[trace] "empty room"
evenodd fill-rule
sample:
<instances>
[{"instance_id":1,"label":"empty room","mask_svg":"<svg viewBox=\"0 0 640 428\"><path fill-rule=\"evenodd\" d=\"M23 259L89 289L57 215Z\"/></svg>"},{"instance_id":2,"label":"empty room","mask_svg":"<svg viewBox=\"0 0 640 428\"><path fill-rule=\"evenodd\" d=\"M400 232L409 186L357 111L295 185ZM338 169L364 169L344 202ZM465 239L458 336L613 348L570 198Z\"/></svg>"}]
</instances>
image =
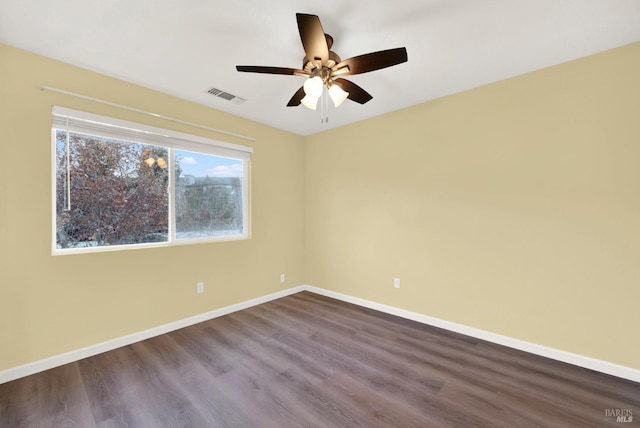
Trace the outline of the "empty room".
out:
<instances>
[{"instance_id":1,"label":"empty room","mask_svg":"<svg viewBox=\"0 0 640 428\"><path fill-rule=\"evenodd\" d=\"M0 140L5 162L0 170L0 427L607 427L640 425L640 16L637 0L459 0L314 2L91 0L0 0Z\"/></svg>"}]
</instances>

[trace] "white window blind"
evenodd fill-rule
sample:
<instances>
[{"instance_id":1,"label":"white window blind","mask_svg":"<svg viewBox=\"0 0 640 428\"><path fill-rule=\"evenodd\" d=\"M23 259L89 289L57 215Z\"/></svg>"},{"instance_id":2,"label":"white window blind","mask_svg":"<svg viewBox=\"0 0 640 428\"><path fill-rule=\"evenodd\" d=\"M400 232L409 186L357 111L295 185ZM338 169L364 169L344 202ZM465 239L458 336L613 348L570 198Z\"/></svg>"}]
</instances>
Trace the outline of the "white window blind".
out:
<instances>
[{"instance_id":1,"label":"white window blind","mask_svg":"<svg viewBox=\"0 0 640 428\"><path fill-rule=\"evenodd\" d=\"M52 113L52 125L57 128L74 132L120 139L124 137L133 142L149 144L181 149L196 150L220 156L236 158L246 160L250 160L254 148L210 139L202 137L131 122L57 106L53 106Z\"/></svg>"}]
</instances>

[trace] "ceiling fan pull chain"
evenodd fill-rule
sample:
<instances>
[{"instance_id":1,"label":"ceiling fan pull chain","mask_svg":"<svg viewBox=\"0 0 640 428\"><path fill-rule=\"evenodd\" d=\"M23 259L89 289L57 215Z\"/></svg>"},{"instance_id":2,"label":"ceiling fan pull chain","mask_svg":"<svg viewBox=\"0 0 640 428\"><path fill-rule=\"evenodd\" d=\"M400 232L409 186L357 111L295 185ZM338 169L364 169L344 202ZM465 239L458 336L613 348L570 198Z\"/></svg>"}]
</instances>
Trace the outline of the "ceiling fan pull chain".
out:
<instances>
[{"instance_id":1,"label":"ceiling fan pull chain","mask_svg":"<svg viewBox=\"0 0 640 428\"><path fill-rule=\"evenodd\" d=\"M327 87L325 84L323 87L323 93L321 101L321 123L328 123L328 102L327 100L328 96L328 92Z\"/></svg>"},{"instance_id":2,"label":"ceiling fan pull chain","mask_svg":"<svg viewBox=\"0 0 640 428\"><path fill-rule=\"evenodd\" d=\"M326 124L327 112L327 103L326 105L327 94L326 83L323 87L323 116Z\"/></svg>"},{"instance_id":3,"label":"ceiling fan pull chain","mask_svg":"<svg viewBox=\"0 0 640 428\"><path fill-rule=\"evenodd\" d=\"M325 107L324 98L325 100L325 91L324 84L322 90L322 95L320 101L320 108L321 124L324 123L324 119L325 115L324 111Z\"/></svg>"},{"instance_id":4,"label":"ceiling fan pull chain","mask_svg":"<svg viewBox=\"0 0 640 428\"><path fill-rule=\"evenodd\" d=\"M328 123L329 118L328 115L329 106L328 102L329 98L328 90L328 86L325 85L324 90L325 94L324 98L325 106L325 124Z\"/></svg>"}]
</instances>

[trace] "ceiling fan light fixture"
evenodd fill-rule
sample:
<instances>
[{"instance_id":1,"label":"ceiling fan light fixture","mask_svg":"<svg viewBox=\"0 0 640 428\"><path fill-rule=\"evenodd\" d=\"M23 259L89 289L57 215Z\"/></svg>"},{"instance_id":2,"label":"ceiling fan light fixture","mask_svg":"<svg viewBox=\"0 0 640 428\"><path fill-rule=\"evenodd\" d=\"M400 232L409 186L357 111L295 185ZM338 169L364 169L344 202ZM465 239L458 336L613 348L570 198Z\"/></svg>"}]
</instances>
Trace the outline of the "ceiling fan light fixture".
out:
<instances>
[{"instance_id":1,"label":"ceiling fan light fixture","mask_svg":"<svg viewBox=\"0 0 640 428\"><path fill-rule=\"evenodd\" d=\"M311 109L316 110L318 102L326 91L337 108L347 98L359 104L365 104L373 98L369 93L359 86L340 76L361 74L401 64L408 60L406 47L376 51L342 60L339 55L330 50L334 42L333 37L325 33L318 16L304 13L296 13L296 17L300 38L305 55L302 60L302 69L279 67L251 66L240 65L236 66L237 71L242 72L303 76L307 77L303 86L298 89L287 103L287 107L294 107L302 104ZM328 100L324 97L321 107L323 116L321 123L327 123L328 119L324 113L328 106Z\"/></svg>"},{"instance_id":2,"label":"ceiling fan light fixture","mask_svg":"<svg viewBox=\"0 0 640 428\"><path fill-rule=\"evenodd\" d=\"M334 84L330 86L328 91L329 95L333 102L335 107L337 107L345 101L349 95L349 93L343 90L340 86Z\"/></svg>"},{"instance_id":3,"label":"ceiling fan light fixture","mask_svg":"<svg viewBox=\"0 0 640 428\"><path fill-rule=\"evenodd\" d=\"M306 95L316 99L317 100L322 94L323 85L324 85L322 78L318 76L314 76L306 80L303 87Z\"/></svg>"},{"instance_id":4,"label":"ceiling fan light fixture","mask_svg":"<svg viewBox=\"0 0 640 428\"><path fill-rule=\"evenodd\" d=\"M308 108L312 110L316 110L319 97L315 97L308 95L306 95L300 102L301 102L301 104Z\"/></svg>"}]
</instances>

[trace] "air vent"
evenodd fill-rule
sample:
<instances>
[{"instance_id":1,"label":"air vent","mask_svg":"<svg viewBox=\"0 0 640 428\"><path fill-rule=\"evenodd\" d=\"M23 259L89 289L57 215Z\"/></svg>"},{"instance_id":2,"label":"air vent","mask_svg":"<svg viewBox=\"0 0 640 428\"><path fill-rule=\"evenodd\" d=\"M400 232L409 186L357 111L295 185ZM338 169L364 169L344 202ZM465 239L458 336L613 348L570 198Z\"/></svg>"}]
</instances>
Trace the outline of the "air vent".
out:
<instances>
[{"instance_id":1,"label":"air vent","mask_svg":"<svg viewBox=\"0 0 640 428\"><path fill-rule=\"evenodd\" d=\"M230 101L236 104L241 104L247 100L245 99L216 88L212 88L208 90L207 89L207 93L216 97L224 99L228 101Z\"/></svg>"}]
</instances>

